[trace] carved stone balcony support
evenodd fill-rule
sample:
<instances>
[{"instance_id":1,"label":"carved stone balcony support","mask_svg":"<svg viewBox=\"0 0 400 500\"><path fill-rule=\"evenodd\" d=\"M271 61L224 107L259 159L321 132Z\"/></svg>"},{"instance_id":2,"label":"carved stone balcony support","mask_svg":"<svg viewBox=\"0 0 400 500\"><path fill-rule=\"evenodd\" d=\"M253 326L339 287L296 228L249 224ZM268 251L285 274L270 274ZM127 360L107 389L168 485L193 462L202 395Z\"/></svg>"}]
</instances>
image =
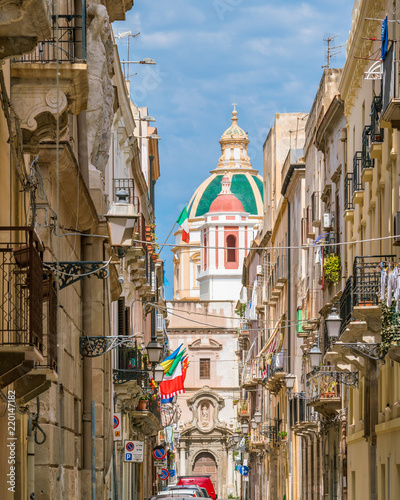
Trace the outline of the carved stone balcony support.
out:
<instances>
[{"instance_id":1,"label":"carved stone balcony support","mask_svg":"<svg viewBox=\"0 0 400 500\"><path fill-rule=\"evenodd\" d=\"M3 59L9 57L26 53L34 49L39 40L43 40L49 37L51 33L50 12L51 2L48 0L22 0L18 2L11 2L7 0L0 0L0 58Z\"/></svg>"},{"instance_id":2,"label":"carved stone balcony support","mask_svg":"<svg viewBox=\"0 0 400 500\"><path fill-rule=\"evenodd\" d=\"M68 124L68 113L77 114L86 109L88 96L87 64L63 62L59 67L59 92L56 88L57 70L56 63L25 62L12 63L11 72L12 98L15 111L20 119L24 142L24 151L33 154L37 154L39 149L39 143L45 139L54 140L56 135L56 117L59 112L60 138L65 134Z\"/></svg>"}]
</instances>

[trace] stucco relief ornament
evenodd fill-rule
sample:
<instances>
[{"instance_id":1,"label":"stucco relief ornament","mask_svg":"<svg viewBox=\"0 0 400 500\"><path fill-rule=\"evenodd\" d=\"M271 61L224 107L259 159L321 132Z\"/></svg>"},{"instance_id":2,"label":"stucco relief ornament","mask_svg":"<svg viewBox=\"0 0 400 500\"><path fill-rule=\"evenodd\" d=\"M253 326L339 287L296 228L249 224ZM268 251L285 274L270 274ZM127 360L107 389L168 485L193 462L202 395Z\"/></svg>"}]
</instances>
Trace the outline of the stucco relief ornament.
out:
<instances>
[{"instance_id":1,"label":"stucco relief ornament","mask_svg":"<svg viewBox=\"0 0 400 500\"><path fill-rule=\"evenodd\" d=\"M113 111L114 92L112 86L113 64L113 50L111 38L111 30L107 10L104 5L91 4L87 10L89 24L87 32L87 60L89 87L89 91L86 118L90 168L100 170L103 174L108 160L108 155L111 139L111 130Z\"/></svg>"}]
</instances>

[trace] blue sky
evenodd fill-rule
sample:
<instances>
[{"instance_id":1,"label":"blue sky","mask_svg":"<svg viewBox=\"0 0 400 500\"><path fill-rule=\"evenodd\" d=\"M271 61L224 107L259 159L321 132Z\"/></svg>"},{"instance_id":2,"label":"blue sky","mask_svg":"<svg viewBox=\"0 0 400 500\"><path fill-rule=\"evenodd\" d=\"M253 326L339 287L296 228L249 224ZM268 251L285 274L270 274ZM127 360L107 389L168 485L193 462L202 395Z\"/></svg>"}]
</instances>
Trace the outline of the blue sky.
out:
<instances>
[{"instance_id":1,"label":"blue sky","mask_svg":"<svg viewBox=\"0 0 400 500\"><path fill-rule=\"evenodd\" d=\"M321 66L325 64L326 45L323 40L326 35L337 34L336 45L343 45L347 39L353 2L349 0L316 0L305 2L290 0L275 2L267 0L135 0L133 9L127 13L126 21L113 23L114 33L129 30L140 35L130 40L130 59L154 58L157 66L131 65L131 85L132 100L139 106L148 106L150 114L155 117L159 135L162 139L159 144L160 152L161 176L156 185L156 218L158 243L163 243L183 207L198 186L216 165L220 154L219 138L231 122L232 103L236 100L240 126L247 132L250 140L249 153L254 167L262 173L262 146L276 113L287 112L309 112L322 74ZM172 298L173 277L172 252L166 246L160 256L166 261L166 276L170 283L166 288L167 297ZM331 67L342 67L345 59L345 47L332 63ZM127 40L118 41L121 59L127 59Z\"/></svg>"}]
</instances>

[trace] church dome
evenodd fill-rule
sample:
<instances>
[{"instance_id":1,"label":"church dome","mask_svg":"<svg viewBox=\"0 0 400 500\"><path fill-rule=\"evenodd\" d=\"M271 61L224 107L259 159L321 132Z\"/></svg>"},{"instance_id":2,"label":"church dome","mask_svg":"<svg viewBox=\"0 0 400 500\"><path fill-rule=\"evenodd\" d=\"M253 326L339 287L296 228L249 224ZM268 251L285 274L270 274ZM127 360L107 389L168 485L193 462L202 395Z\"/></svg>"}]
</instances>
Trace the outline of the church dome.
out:
<instances>
[{"instance_id":1,"label":"church dome","mask_svg":"<svg viewBox=\"0 0 400 500\"><path fill-rule=\"evenodd\" d=\"M230 189L231 183L229 175L225 174L222 179L221 184L222 188L221 192L217 197L211 204L209 211L211 213L239 212L245 212L242 204L239 200L235 195L231 193Z\"/></svg>"},{"instance_id":2,"label":"church dome","mask_svg":"<svg viewBox=\"0 0 400 500\"><path fill-rule=\"evenodd\" d=\"M246 134L238 125L237 112L234 108L232 115L232 124L223 134L220 141L222 154L216 168L211 171L211 175L196 190L189 203L188 210L189 219L200 217L211 211L215 212L217 206L219 211L243 211L252 216L263 217L263 180L256 170L252 168L247 152L249 141ZM231 204L226 200L222 203L236 208L220 210L222 202L218 199L221 192L221 186L224 175L229 173L230 184Z\"/></svg>"}]
</instances>

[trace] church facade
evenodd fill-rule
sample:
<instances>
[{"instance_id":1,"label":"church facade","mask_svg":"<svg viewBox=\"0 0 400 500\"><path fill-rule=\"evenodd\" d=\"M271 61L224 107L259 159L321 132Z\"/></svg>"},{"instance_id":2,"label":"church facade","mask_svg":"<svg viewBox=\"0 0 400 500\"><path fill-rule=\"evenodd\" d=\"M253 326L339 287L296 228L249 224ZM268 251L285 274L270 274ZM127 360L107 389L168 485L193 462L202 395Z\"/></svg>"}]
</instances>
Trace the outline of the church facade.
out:
<instances>
[{"instance_id":1,"label":"church facade","mask_svg":"<svg viewBox=\"0 0 400 500\"><path fill-rule=\"evenodd\" d=\"M232 452L229 448L229 440L237 426L235 400L239 399L237 329L239 325L239 317L235 312L236 304L240 297L243 261L262 222L263 210L262 178L252 166L247 151L249 140L246 134L238 125L237 111L232 112L232 123L220 139L221 153L217 166L195 192L188 206L190 240L188 244L181 242L181 229L175 233L174 262L174 300L168 303L170 344L173 349L182 343L186 347L190 362L185 385L186 393L179 396L178 401L181 408L178 475L205 474L210 475L218 495L225 498L231 493L237 497L238 487Z\"/></svg>"}]
</instances>

